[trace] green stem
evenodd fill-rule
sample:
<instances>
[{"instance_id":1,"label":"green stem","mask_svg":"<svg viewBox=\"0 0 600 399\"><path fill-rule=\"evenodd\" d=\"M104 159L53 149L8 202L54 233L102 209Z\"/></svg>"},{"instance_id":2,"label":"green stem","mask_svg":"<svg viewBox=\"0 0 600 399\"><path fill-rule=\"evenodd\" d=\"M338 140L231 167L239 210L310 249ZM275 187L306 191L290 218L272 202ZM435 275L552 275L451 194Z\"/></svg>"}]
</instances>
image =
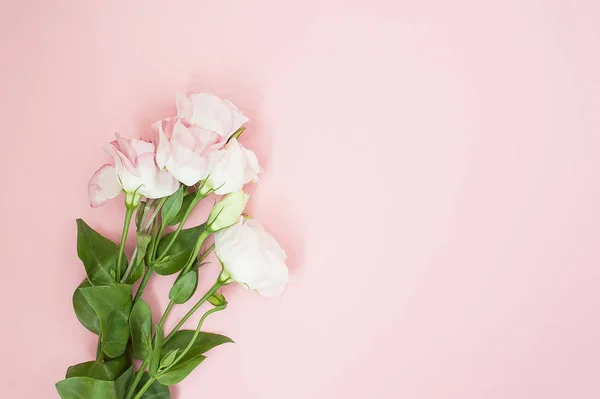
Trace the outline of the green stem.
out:
<instances>
[{"instance_id":1,"label":"green stem","mask_svg":"<svg viewBox=\"0 0 600 399\"><path fill-rule=\"evenodd\" d=\"M167 367L160 372L167 372L171 368L177 364L187 353L191 349L195 342L200 332L202 324L209 315L218 311L222 310L226 308L227 304L217 306L207 311L201 318L198 323L197 327L193 336L186 347L177 357L170 366Z\"/></svg>"},{"instance_id":2,"label":"green stem","mask_svg":"<svg viewBox=\"0 0 600 399\"><path fill-rule=\"evenodd\" d=\"M151 241L147 251L147 257L150 267L153 263L155 258L155 254L159 241L161 231L161 227L158 222L157 218L165 202L168 197L164 197L166 198L161 199L155 209L154 212L149 219L148 223L146 226L146 231L149 231L150 226L152 225Z\"/></svg>"},{"instance_id":3,"label":"green stem","mask_svg":"<svg viewBox=\"0 0 600 399\"><path fill-rule=\"evenodd\" d=\"M151 268L147 267L144 273L144 275L136 293L136 295L134 299L134 304L137 302L142 295L151 275L152 272Z\"/></svg>"},{"instance_id":4,"label":"green stem","mask_svg":"<svg viewBox=\"0 0 600 399\"><path fill-rule=\"evenodd\" d=\"M144 385L136 395L133 399L140 399L143 395L150 387L154 382L155 380L155 378L150 378Z\"/></svg>"},{"instance_id":5,"label":"green stem","mask_svg":"<svg viewBox=\"0 0 600 399\"><path fill-rule=\"evenodd\" d=\"M120 283L124 283L130 275L133 269L138 252L137 237L136 238L136 246L133 253L126 270ZM136 225L137 231L135 232L140 232L145 233L144 225L146 216L150 208L149 204L146 203L143 208L142 212L139 219L139 223L136 219ZM136 213L136 218L140 211L138 206Z\"/></svg>"},{"instance_id":6,"label":"green stem","mask_svg":"<svg viewBox=\"0 0 600 399\"><path fill-rule=\"evenodd\" d=\"M203 230L198 238L196 242L193 250L180 275L181 276L189 271L194 261L197 257L205 240L210 236L211 232L207 230Z\"/></svg>"},{"instance_id":7,"label":"green stem","mask_svg":"<svg viewBox=\"0 0 600 399\"><path fill-rule=\"evenodd\" d=\"M148 358L144 360L136 374L132 383L129 387L127 394L125 397L126 399L130 399L138 385L140 381L149 362L149 356Z\"/></svg>"},{"instance_id":8,"label":"green stem","mask_svg":"<svg viewBox=\"0 0 600 399\"><path fill-rule=\"evenodd\" d=\"M130 206L126 204L126 209L125 220L122 234L118 256L116 270L116 277L117 283L121 278L121 265L122 259L124 252L124 248L126 241L132 216L135 209L135 207Z\"/></svg>"},{"instance_id":9,"label":"green stem","mask_svg":"<svg viewBox=\"0 0 600 399\"><path fill-rule=\"evenodd\" d=\"M129 277L134 266L138 251L137 242L136 243L136 248L135 248L131 258L128 266L121 280L121 283L124 283Z\"/></svg>"},{"instance_id":10,"label":"green stem","mask_svg":"<svg viewBox=\"0 0 600 399\"><path fill-rule=\"evenodd\" d=\"M191 268L200 250L203 243L206 239L211 233L206 230L204 230L200 235L197 240L194 248L186 264L180 273L178 279L182 276L186 274ZM162 327L174 305L174 303L171 299L159 323L160 326Z\"/></svg>"},{"instance_id":11,"label":"green stem","mask_svg":"<svg viewBox=\"0 0 600 399\"><path fill-rule=\"evenodd\" d=\"M202 262L215 247L215 244L213 244L199 257L198 262Z\"/></svg>"},{"instance_id":12,"label":"green stem","mask_svg":"<svg viewBox=\"0 0 600 399\"><path fill-rule=\"evenodd\" d=\"M205 259L214 248L215 246L213 243L207 250L203 252L195 262L193 262L191 269L193 270L199 268L202 264L201 262Z\"/></svg>"},{"instance_id":13,"label":"green stem","mask_svg":"<svg viewBox=\"0 0 600 399\"><path fill-rule=\"evenodd\" d=\"M154 221L154 220L158 215L159 214L162 207L166 201L169 197L164 197L159 200L158 204L153 211L153 212L150 216L146 224L145 228L146 232L150 227Z\"/></svg>"},{"instance_id":14,"label":"green stem","mask_svg":"<svg viewBox=\"0 0 600 399\"><path fill-rule=\"evenodd\" d=\"M156 241L154 247L153 245L152 251L151 258L154 263L156 259L156 255L160 238L161 238L164 231L165 226L166 228L166 223L162 222L158 230L156 237Z\"/></svg>"},{"instance_id":15,"label":"green stem","mask_svg":"<svg viewBox=\"0 0 600 399\"><path fill-rule=\"evenodd\" d=\"M146 267L142 280L137 290L134 300L134 305L142 295L151 276L152 272L152 267ZM157 245L156 241L157 239L157 229L155 224L154 226L152 236L148 249L149 251L153 251L153 246ZM147 257L144 262L148 261Z\"/></svg>"},{"instance_id":16,"label":"green stem","mask_svg":"<svg viewBox=\"0 0 600 399\"><path fill-rule=\"evenodd\" d=\"M146 255L146 259L148 264L151 265L155 262L153 256L155 247L157 247L159 239L158 238L159 227L156 223L152 226L151 239L147 249Z\"/></svg>"},{"instance_id":17,"label":"green stem","mask_svg":"<svg viewBox=\"0 0 600 399\"><path fill-rule=\"evenodd\" d=\"M163 345L171 338L202 304L216 292L216 291L227 283L219 278L214 285L184 317L171 333L167 336L163 342ZM149 355L141 365L137 375L136 375L127 395L126 394L126 399L130 399L142 376L146 367L149 362ZM168 314L174 303L171 301L164 313L159 324L162 328L162 325L165 321ZM135 398L141 397L151 384L146 383L146 385L140 390ZM214 308L202 317L199 323L198 329L200 328L205 318L211 313L218 311ZM220 310L226 306L225 304L217 309ZM152 377L149 381L155 381ZM195 342L195 337L194 340L190 341L191 343ZM186 352L190 350L187 348Z\"/></svg>"},{"instance_id":18,"label":"green stem","mask_svg":"<svg viewBox=\"0 0 600 399\"><path fill-rule=\"evenodd\" d=\"M134 299L134 304L141 297L150 278L152 273L152 267L147 267L144 273L143 279L139 286ZM152 237L148 247L148 251L150 251L150 256L146 260L152 261L152 255L158 245L159 227L155 222L153 226ZM161 199L156 207L145 228L147 232L153 222L160 211L165 202L167 197Z\"/></svg>"},{"instance_id":19,"label":"green stem","mask_svg":"<svg viewBox=\"0 0 600 399\"><path fill-rule=\"evenodd\" d=\"M204 321L211 314L221 310L225 309L227 305L225 304L214 308L209 310L203 315L198 323L197 327L195 331L194 335L186 347L178 357L174 361L171 365L162 370L161 373L167 372L173 367L187 354L194 344L199 334ZM149 388L155 380L155 378L150 378L146 383L140 390L133 399L140 399L143 395ZM136 377L132 386L134 387L138 384L141 377L137 377L143 375L142 369L145 367L146 361L144 363L140 369L140 373ZM127 399L131 398L129 392L126 397ZM131 387L130 390L131 393Z\"/></svg>"},{"instance_id":20,"label":"green stem","mask_svg":"<svg viewBox=\"0 0 600 399\"><path fill-rule=\"evenodd\" d=\"M152 254L155 248L158 244L158 238L159 226L155 223L153 226L153 232L152 230L151 240L148 246L148 251L147 256L145 261L150 262L152 261ZM152 273L152 267L147 267L144 273L144 275L136 294L134 301L134 304L141 297L150 278ZM162 204L159 204L158 207L162 207ZM147 263L150 265L152 263Z\"/></svg>"},{"instance_id":21,"label":"green stem","mask_svg":"<svg viewBox=\"0 0 600 399\"><path fill-rule=\"evenodd\" d=\"M159 326L162 327L166 321L167 317L171 310L174 305L174 302L171 300L167 306L159 322Z\"/></svg>"},{"instance_id":22,"label":"green stem","mask_svg":"<svg viewBox=\"0 0 600 399\"><path fill-rule=\"evenodd\" d=\"M226 284L225 282L219 279L217 281L209 290L192 308L182 319L168 335L163 342L164 345L171 338L200 307L203 303L207 301L217 290Z\"/></svg>"},{"instance_id":23,"label":"green stem","mask_svg":"<svg viewBox=\"0 0 600 399\"><path fill-rule=\"evenodd\" d=\"M97 350L96 353L96 360L99 361L103 361L104 357L104 355L102 349L102 338L100 333L98 336Z\"/></svg>"}]
</instances>

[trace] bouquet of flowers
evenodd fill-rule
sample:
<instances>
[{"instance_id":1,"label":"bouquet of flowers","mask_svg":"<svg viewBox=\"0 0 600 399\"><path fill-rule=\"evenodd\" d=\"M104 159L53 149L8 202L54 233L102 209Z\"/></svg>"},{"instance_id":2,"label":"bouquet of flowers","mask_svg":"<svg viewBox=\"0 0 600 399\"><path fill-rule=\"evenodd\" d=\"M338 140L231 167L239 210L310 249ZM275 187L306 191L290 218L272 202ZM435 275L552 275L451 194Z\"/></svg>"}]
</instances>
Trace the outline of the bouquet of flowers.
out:
<instances>
[{"instance_id":1,"label":"bouquet of flowers","mask_svg":"<svg viewBox=\"0 0 600 399\"><path fill-rule=\"evenodd\" d=\"M152 124L153 142L119 137L104 148L113 160L98 169L89 182L88 193L92 207L98 207L124 192L126 210L122 237L118 244L102 236L82 220L77 220L77 251L85 269L86 277L73 294L73 306L77 317L83 326L99 337L95 359L68 367L65 379L55 385L62 399L170 399L169 386L180 382L205 360L206 351L233 340L225 336L202 331L202 324L208 316L228 307L220 288L235 282L268 297L278 296L284 289L288 280L285 252L257 220L243 214L249 196L242 189L245 184L256 181L260 170L256 155L238 141L248 119L230 102L206 93L177 96L177 115ZM165 331L165 322L174 306L185 304L196 293L202 262L212 250L221 264L221 273L212 286L190 309L171 331ZM150 305L142 298L149 279L154 275L163 276L176 273L177 277L169 292L169 303L158 322L153 321ZM205 223L192 227L184 226L194 207L211 194L223 197L215 203ZM200 318L194 330L186 330L181 327L205 303L210 307ZM135 248L129 256L124 251L132 220L136 226Z\"/></svg>"}]
</instances>

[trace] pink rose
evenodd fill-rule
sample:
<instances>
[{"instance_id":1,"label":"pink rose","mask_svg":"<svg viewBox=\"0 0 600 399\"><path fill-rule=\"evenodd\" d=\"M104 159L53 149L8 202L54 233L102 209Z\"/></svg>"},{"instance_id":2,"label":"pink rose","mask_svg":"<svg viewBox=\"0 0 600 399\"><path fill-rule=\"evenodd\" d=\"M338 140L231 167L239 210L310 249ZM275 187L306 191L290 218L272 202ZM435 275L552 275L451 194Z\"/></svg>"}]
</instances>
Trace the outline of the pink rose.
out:
<instances>
[{"instance_id":1,"label":"pink rose","mask_svg":"<svg viewBox=\"0 0 600 399\"><path fill-rule=\"evenodd\" d=\"M178 118L170 118L153 124L157 149L156 154L156 162L161 169L165 168L178 180L188 186L192 186L207 176L209 163L209 154L222 147L226 142L216 133L205 130L196 125L191 125L185 120Z\"/></svg>"},{"instance_id":2,"label":"pink rose","mask_svg":"<svg viewBox=\"0 0 600 399\"><path fill-rule=\"evenodd\" d=\"M162 170L155 162L155 148L153 143L135 139L122 138L117 133L117 139L104 147L106 152L112 156L114 165L110 164L103 165L92 177L88 185L88 193L92 207L99 207L109 199L116 197L121 191L125 191L128 195L126 200L129 205L137 205L143 195L148 198L161 198L173 194L179 187L178 181L167 172Z\"/></svg>"},{"instance_id":3,"label":"pink rose","mask_svg":"<svg viewBox=\"0 0 600 399\"><path fill-rule=\"evenodd\" d=\"M242 125L248 121L247 117L241 113L237 107L229 101L208 93L195 93L187 96L182 94L177 94L177 116L188 121L190 124L199 126L201 129L216 133L225 140L229 139Z\"/></svg>"}]
</instances>

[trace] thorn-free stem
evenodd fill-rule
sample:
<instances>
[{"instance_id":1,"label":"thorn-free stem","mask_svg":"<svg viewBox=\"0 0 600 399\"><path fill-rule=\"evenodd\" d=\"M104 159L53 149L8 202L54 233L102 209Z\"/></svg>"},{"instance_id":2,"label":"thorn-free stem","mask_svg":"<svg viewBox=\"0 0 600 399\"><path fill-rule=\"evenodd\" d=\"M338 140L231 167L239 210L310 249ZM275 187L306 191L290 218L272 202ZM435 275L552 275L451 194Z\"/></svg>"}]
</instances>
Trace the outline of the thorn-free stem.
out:
<instances>
[{"instance_id":1,"label":"thorn-free stem","mask_svg":"<svg viewBox=\"0 0 600 399\"><path fill-rule=\"evenodd\" d=\"M129 230L130 224L135 207L126 204L126 211L124 224L118 255L116 269L116 273L115 280L120 283L121 277L121 265L123 257L124 251L124 247L126 242L127 236Z\"/></svg>"}]
</instances>

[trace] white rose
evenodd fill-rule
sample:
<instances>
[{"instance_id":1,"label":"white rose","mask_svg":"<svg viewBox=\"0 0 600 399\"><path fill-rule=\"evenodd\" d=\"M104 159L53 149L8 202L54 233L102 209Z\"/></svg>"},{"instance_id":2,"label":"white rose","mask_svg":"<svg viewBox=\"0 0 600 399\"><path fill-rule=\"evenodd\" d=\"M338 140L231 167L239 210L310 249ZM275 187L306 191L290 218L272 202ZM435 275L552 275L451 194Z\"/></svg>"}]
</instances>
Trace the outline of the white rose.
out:
<instances>
[{"instance_id":1,"label":"white rose","mask_svg":"<svg viewBox=\"0 0 600 399\"><path fill-rule=\"evenodd\" d=\"M224 267L223 278L229 278L266 297L275 297L282 293L288 282L288 269L285 263L287 257L285 252L271 235L266 232L260 222L255 219L242 217L238 223L215 234L215 251Z\"/></svg>"}]
</instances>

